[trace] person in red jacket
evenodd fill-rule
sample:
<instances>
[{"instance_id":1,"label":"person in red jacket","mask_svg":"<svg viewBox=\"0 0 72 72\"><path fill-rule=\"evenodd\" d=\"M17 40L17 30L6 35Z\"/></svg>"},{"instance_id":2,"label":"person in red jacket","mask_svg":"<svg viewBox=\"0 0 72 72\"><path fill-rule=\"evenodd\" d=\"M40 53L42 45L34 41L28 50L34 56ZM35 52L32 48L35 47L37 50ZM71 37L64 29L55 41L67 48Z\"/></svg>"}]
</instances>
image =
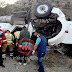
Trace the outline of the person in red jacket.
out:
<instances>
[{"instance_id":1,"label":"person in red jacket","mask_svg":"<svg viewBox=\"0 0 72 72\"><path fill-rule=\"evenodd\" d=\"M7 48L7 43L5 33L4 34L3 30L0 29L0 66L5 67L3 64L2 55L2 41L4 43Z\"/></svg>"}]
</instances>

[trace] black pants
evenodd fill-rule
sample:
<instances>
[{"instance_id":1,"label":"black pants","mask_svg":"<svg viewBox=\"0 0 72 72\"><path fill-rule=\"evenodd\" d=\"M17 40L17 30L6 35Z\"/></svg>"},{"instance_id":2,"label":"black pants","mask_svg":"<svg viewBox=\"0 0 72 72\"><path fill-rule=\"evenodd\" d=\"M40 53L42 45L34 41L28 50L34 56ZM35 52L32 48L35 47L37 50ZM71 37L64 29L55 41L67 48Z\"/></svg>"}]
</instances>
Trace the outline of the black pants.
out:
<instances>
[{"instance_id":1,"label":"black pants","mask_svg":"<svg viewBox=\"0 0 72 72\"><path fill-rule=\"evenodd\" d=\"M2 48L0 46L0 64L1 66L3 62L2 57Z\"/></svg>"},{"instance_id":2,"label":"black pants","mask_svg":"<svg viewBox=\"0 0 72 72\"><path fill-rule=\"evenodd\" d=\"M26 57L28 57L24 55L20 53L20 60L18 61L22 62L22 58L24 62L25 64L26 62ZM22 57L24 56L24 59Z\"/></svg>"},{"instance_id":3,"label":"black pants","mask_svg":"<svg viewBox=\"0 0 72 72\"><path fill-rule=\"evenodd\" d=\"M17 46L15 44L14 48L14 52L13 50L14 54L13 56L15 57L19 55L19 52L17 50Z\"/></svg>"}]
</instances>

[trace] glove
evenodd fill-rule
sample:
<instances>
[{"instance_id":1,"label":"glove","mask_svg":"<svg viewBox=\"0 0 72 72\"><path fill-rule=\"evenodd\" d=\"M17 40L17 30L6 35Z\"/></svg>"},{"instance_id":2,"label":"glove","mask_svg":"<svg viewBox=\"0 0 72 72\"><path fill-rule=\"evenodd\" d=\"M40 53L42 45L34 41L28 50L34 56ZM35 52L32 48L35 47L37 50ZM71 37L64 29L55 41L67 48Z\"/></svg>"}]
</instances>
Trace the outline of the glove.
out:
<instances>
[{"instance_id":1,"label":"glove","mask_svg":"<svg viewBox=\"0 0 72 72\"><path fill-rule=\"evenodd\" d=\"M16 47L18 44L19 43L16 43Z\"/></svg>"},{"instance_id":2,"label":"glove","mask_svg":"<svg viewBox=\"0 0 72 72\"><path fill-rule=\"evenodd\" d=\"M10 43L13 45L14 45L14 43Z\"/></svg>"},{"instance_id":3,"label":"glove","mask_svg":"<svg viewBox=\"0 0 72 72\"><path fill-rule=\"evenodd\" d=\"M34 55L35 51L36 50L33 50L32 55Z\"/></svg>"}]
</instances>

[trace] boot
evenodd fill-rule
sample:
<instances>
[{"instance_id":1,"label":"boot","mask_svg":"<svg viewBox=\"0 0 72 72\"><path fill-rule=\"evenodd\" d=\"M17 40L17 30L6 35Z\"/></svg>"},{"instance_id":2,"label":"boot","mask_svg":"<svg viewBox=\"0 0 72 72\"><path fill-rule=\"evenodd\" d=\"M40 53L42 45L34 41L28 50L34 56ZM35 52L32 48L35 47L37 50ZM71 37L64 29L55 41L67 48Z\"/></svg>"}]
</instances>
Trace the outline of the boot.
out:
<instances>
[{"instance_id":1,"label":"boot","mask_svg":"<svg viewBox=\"0 0 72 72\"><path fill-rule=\"evenodd\" d=\"M0 66L4 68L5 68L5 65L1 64Z\"/></svg>"},{"instance_id":2,"label":"boot","mask_svg":"<svg viewBox=\"0 0 72 72\"><path fill-rule=\"evenodd\" d=\"M39 67L38 72L44 72L44 69L43 71L41 70L40 69Z\"/></svg>"},{"instance_id":3,"label":"boot","mask_svg":"<svg viewBox=\"0 0 72 72\"><path fill-rule=\"evenodd\" d=\"M2 54L2 59L5 60L6 58L6 54Z\"/></svg>"}]
</instances>

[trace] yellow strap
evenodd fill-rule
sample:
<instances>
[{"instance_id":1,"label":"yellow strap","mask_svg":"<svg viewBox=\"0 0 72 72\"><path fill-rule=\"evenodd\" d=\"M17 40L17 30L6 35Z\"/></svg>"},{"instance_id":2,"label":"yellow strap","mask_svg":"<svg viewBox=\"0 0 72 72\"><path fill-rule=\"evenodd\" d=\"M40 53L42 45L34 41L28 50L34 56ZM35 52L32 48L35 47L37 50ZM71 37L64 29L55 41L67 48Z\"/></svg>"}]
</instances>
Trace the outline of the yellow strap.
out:
<instances>
[{"instance_id":1,"label":"yellow strap","mask_svg":"<svg viewBox=\"0 0 72 72\"><path fill-rule=\"evenodd\" d=\"M13 53L10 53L10 56L13 56Z\"/></svg>"}]
</instances>

